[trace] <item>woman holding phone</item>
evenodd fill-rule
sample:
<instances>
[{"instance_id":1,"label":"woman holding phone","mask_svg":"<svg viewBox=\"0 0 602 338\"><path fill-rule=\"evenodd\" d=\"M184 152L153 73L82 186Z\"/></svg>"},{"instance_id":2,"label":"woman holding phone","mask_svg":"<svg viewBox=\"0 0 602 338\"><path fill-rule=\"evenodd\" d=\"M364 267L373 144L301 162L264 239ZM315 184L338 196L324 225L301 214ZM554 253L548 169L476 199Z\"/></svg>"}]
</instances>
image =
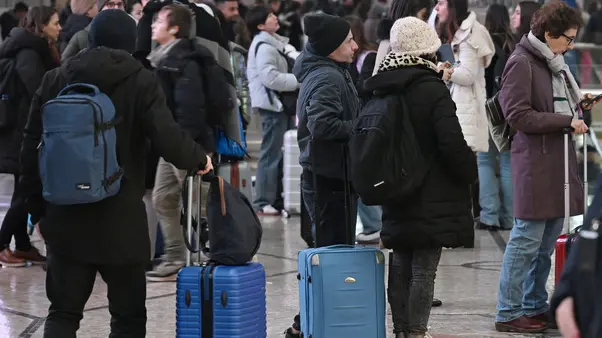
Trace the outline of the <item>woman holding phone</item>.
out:
<instances>
[{"instance_id":1,"label":"woman holding phone","mask_svg":"<svg viewBox=\"0 0 602 338\"><path fill-rule=\"evenodd\" d=\"M535 13L531 22L531 31L521 39L506 65L503 77L499 100L507 121L516 131L512 141L511 154L511 163L514 192L514 224L504 254L500 278L495 325L497 331L504 332L536 333L543 332L551 325L548 314L549 307L546 285L551 266L551 256L554 250L556 240L562 231L564 220L564 159L568 155L570 186L570 216L582 214L584 209L583 190L578 174L575 149L571 146L567 155L564 150L564 130L571 127L576 135L586 133L589 128L580 117L579 104L586 103L583 108L591 109L591 96L584 97L563 58L565 52L574 48L574 40L583 22L579 13L562 2L553 2L545 5Z\"/></svg>"}]
</instances>

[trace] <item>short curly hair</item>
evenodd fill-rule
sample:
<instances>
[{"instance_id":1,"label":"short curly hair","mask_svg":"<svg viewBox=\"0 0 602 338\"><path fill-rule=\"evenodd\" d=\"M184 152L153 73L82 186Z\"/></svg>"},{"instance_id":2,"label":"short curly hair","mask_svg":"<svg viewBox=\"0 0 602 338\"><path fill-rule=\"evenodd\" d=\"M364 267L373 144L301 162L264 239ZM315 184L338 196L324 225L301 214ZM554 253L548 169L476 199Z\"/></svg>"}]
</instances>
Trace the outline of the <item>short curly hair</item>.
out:
<instances>
[{"instance_id":1,"label":"short curly hair","mask_svg":"<svg viewBox=\"0 0 602 338\"><path fill-rule=\"evenodd\" d=\"M583 19L577 10L568 6L565 2L559 1L552 1L554 2L547 3L534 13L530 25L531 32L541 41L545 41L545 33L548 32L552 38L559 38L565 31L572 28L579 29L583 24Z\"/></svg>"}]
</instances>

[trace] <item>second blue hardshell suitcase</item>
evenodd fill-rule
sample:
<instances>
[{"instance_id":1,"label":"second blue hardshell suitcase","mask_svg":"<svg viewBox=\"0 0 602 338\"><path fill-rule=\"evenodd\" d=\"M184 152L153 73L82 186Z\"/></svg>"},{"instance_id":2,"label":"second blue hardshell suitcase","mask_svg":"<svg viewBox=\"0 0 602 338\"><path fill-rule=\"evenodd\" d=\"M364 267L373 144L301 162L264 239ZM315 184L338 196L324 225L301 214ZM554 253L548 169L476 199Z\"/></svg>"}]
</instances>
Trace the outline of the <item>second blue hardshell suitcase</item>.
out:
<instances>
[{"instance_id":1,"label":"second blue hardshell suitcase","mask_svg":"<svg viewBox=\"0 0 602 338\"><path fill-rule=\"evenodd\" d=\"M346 338L350 337L373 338L386 338L385 317L386 306L385 301L385 256L379 249L372 247L356 247L348 245L336 245L327 247L309 249L301 251L298 256L300 300L301 306L301 329L303 337L320 338Z\"/></svg>"}]
</instances>

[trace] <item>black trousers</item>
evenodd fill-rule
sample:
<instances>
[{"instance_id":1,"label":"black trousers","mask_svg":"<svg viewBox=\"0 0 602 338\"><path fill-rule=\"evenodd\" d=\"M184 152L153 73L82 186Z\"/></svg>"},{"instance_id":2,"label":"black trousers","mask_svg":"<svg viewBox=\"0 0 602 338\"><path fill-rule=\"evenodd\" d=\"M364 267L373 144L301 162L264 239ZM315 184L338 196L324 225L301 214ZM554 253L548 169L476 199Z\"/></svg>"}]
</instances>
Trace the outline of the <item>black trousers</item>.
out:
<instances>
[{"instance_id":1,"label":"black trousers","mask_svg":"<svg viewBox=\"0 0 602 338\"><path fill-rule=\"evenodd\" d=\"M145 303L146 295L145 264L125 265L99 265L83 263L73 258L53 254L49 248L47 260L46 293L50 303L49 312L45 323L44 338L76 338L76 333L80 326L80 322L83 317L84 307L92 292L96 277L98 271L107 285L107 297L109 301L109 311L111 315L111 329L110 338L144 338L146 334L146 326L147 316Z\"/></svg>"},{"instance_id":2,"label":"black trousers","mask_svg":"<svg viewBox=\"0 0 602 338\"><path fill-rule=\"evenodd\" d=\"M317 182L314 182L313 173L308 170L304 169L302 174L301 191L303 196L303 200L312 221L314 229L314 239L317 247L321 247L339 244L348 244L355 243L355 231L357 215L357 195L352 191L348 191L349 196L345 196L345 186L342 180L333 179L316 175ZM293 329L300 330L300 315L296 315L294 319ZM316 213L319 213L319 217L320 224L316 224ZM317 237L315 231L316 227L320 227ZM351 243L347 243L347 238L351 238Z\"/></svg>"},{"instance_id":3,"label":"black trousers","mask_svg":"<svg viewBox=\"0 0 602 338\"><path fill-rule=\"evenodd\" d=\"M28 213L25 204L25 200L22 195L23 193L18 186L19 175L14 174L14 190L11 200L11 204L3 220L2 225L0 228L0 250L2 250L10 245L13 235L15 238L16 249L22 251L29 251L31 248L31 244L29 236L27 232L27 223Z\"/></svg>"}]
</instances>

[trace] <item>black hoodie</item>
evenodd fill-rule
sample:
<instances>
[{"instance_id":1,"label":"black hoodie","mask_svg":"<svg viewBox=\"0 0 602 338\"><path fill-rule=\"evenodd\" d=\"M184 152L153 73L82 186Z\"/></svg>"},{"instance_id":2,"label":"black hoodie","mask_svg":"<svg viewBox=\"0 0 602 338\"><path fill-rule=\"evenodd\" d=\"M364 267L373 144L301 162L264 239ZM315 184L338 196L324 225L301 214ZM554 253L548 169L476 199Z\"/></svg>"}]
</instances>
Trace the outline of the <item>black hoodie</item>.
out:
<instances>
[{"instance_id":1,"label":"black hoodie","mask_svg":"<svg viewBox=\"0 0 602 338\"><path fill-rule=\"evenodd\" d=\"M126 264L147 262L150 254L145 208L142 199L145 192L145 174L146 142L148 138L162 158L181 169L195 170L206 165L206 153L175 123L165 101L165 97L156 78L127 52L101 48L87 49L65 62L61 67L46 74L39 90L34 98L28 123L25 129L21 157L24 177L21 182L26 189L29 210L35 218L44 217L41 223L41 230L49 250L56 254L65 254L85 262L103 264ZM39 179L37 147L41 139L42 129L41 108L44 103L53 98L67 85L76 82L89 83L97 86L103 92L110 96L117 112L124 119L116 126L118 161L124 172L121 188L118 194L97 203L67 206L44 203L41 194L41 184Z\"/></svg>"},{"instance_id":2,"label":"black hoodie","mask_svg":"<svg viewBox=\"0 0 602 338\"><path fill-rule=\"evenodd\" d=\"M19 173L19 154L21 145L23 129L27 120L30 104L35 92L39 86L46 71L47 71L59 65L54 62L49 46L48 41L41 37L37 36L22 28L18 27L12 30L10 35L0 46L0 59L14 59L16 75L21 81L22 85L15 89L20 98L16 112L17 116L17 122L15 128L0 131L0 173Z\"/></svg>"}]
</instances>

